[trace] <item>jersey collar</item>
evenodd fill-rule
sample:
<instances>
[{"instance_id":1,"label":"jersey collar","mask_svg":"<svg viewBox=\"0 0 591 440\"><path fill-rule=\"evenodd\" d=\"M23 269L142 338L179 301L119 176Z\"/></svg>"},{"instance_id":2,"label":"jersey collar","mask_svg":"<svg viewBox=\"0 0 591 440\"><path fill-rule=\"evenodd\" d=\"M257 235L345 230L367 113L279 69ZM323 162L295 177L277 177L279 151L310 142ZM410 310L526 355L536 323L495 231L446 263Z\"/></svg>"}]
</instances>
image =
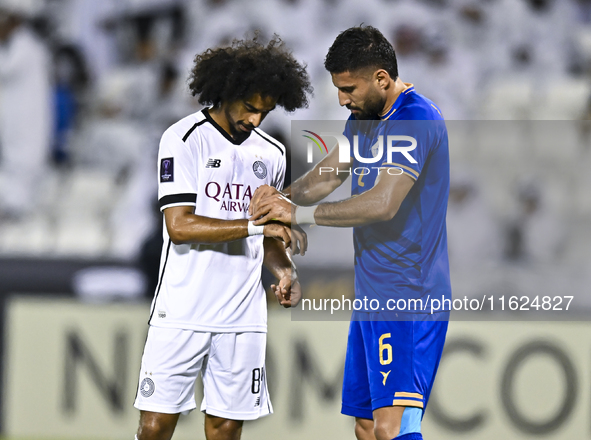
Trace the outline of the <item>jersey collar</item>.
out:
<instances>
[{"instance_id":1,"label":"jersey collar","mask_svg":"<svg viewBox=\"0 0 591 440\"><path fill-rule=\"evenodd\" d=\"M209 123L210 122L213 126L213 127L217 129L221 135L225 137L228 141L235 145L240 145L250 137L250 134L240 141L236 140L231 136L220 126L214 120L209 113L209 108L204 108L202 112Z\"/></svg>"},{"instance_id":2,"label":"jersey collar","mask_svg":"<svg viewBox=\"0 0 591 440\"><path fill-rule=\"evenodd\" d=\"M405 99L408 94L415 91L413 84L409 83L404 83L406 87L399 95L394 103L385 115L378 117L382 120L386 120L389 119L402 104L403 100Z\"/></svg>"}]
</instances>

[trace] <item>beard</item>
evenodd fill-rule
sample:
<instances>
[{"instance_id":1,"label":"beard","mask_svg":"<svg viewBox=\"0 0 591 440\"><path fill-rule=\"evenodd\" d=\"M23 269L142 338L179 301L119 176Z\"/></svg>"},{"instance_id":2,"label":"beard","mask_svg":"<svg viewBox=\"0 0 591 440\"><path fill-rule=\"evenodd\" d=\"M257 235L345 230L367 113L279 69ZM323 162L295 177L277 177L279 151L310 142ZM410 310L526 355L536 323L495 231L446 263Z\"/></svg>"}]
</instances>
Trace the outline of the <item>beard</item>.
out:
<instances>
[{"instance_id":1,"label":"beard","mask_svg":"<svg viewBox=\"0 0 591 440\"><path fill-rule=\"evenodd\" d=\"M381 111L383 110L386 102L386 97L382 98L378 93L372 90L368 95L365 100L364 104L362 108L353 106L346 106L350 110L356 110L359 112L354 116L358 120L369 120L376 119Z\"/></svg>"},{"instance_id":2,"label":"beard","mask_svg":"<svg viewBox=\"0 0 591 440\"><path fill-rule=\"evenodd\" d=\"M241 120L237 120L233 117L227 108L224 112L225 116L228 121L230 130L230 136L235 140L239 142L243 141L250 136L250 132L246 132L240 129L240 125L251 128L245 121Z\"/></svg>"}]
</instances>

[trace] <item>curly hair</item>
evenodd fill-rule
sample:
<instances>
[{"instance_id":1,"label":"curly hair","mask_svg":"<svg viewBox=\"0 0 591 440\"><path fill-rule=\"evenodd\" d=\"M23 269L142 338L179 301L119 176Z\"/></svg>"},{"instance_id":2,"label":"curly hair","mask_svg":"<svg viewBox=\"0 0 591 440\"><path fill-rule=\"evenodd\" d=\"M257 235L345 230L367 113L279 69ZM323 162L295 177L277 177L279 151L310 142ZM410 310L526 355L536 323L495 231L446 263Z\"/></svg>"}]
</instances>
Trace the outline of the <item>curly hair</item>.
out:
<instances>
[{"instance_id":1,"label":"curly hair","mask_svg":"<svg viewBox=\"0 0 591 440\"><path fill-rule=\"evenodd\" d=\"M234 40L230 47L210 49L196 56L189 80L189 88L193 96L198 96L198 101L204 105L211 105L215 107L222 103L246 99L257 93L264 97L272 97L277 99L277 104L289 112L309 105L307 95L312 93L312 89L305 65L300 64L286 48L284 43L277 35L266 45L260 43L256 34L253 39Z\"/></svg>"},{"instance_id":2,"label":"curly hair","mask_svg":"<svg viewBox=\"0 0 591 440\"><path fill-rule=\"evenodd\" d=\"M333 44L330 48L324 62L325 69L332 73L354 72L363 69L368 68L385 69L394 80L398 77L398 72L397 61L394 49L390 43L379 30L371 26L362 26L349 28L338 35Z\"/></svg>"}]
</instances>

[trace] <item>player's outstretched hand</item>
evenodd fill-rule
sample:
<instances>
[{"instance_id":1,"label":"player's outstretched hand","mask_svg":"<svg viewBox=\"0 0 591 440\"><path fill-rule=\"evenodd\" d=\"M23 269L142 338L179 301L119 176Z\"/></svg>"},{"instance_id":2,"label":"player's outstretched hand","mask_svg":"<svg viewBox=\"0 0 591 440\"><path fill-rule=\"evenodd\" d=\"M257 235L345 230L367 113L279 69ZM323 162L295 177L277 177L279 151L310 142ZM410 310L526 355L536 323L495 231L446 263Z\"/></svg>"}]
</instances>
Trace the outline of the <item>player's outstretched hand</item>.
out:
<instances>
[{"instance_id":1,"label":"player's outstretched hand","mask_svg":"<svg viewBox=\"0 0 591 440\"><path fill-rule=\"evenodd\" d=\"M248 213L252 216L255 211L257 211L258 206L261 200L269 196L277 194L282 194L277 189L269 185L262 185L256 189L254 194L250 202Z\"/></svg>"},{"instance_id":2,"label":"player's outstretched hand","mask_svg":"<svg viewBox=\"0 0 591 440\"><path fill-rule=\"evenodd\" d=\"M298 253L302 256L304 256L307 249L308 244L307 239L307 235L300 226L294 224L291 226L292 240L292 254L296 255Z\"/></svg>"},{"instance_id":3,"label":"player's outstretched hand","mask_svg":"<svg viewBox=\"0 0 591 440\"><path fill-rule=\"evenodd\" d=\"M284 242L286 249L290 247L292 239L292 233L290 228L280 223L276 222L271 222L264 225L263 235L266 237L270 237Z\"/></svg>"},{"instance_id":4,"label":"player's outstretched hand","mask_svg":"<svg viewBox=\"0 0 591 440\"><path fill-rule=\"evenodd\" d=\"M253 212L250 220L254 222L255 225L261 225L271 221L279 221L289 226L292 222L292 207L294 206L290 200L279 192L265 197L257 202L256 208L253 208Z\"/></svg>"},{"instance_id":5,"label":"player's outstretched hand","mask_svg":"<svg viewBox=\"0 0 591 440\"><path fill-rule=\"evenodd\" d=\"M279 303L285 308L294 307L298 304L301 299L301 286L297 280L292 280L291 276L286 276L281 279L277 285L271 285L271 289L272 288L277 298Z\"/></svg>"}]
</instances>

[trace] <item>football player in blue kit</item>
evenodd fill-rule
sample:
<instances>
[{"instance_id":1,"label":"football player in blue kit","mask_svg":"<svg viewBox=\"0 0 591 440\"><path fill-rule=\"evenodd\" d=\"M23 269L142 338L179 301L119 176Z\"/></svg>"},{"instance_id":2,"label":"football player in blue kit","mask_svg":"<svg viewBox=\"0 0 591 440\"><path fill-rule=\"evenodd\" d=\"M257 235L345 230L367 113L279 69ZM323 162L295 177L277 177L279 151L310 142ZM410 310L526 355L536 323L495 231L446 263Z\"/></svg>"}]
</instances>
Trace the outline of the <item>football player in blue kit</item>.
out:
<instances>
[{"instance_id":1,"label":"football player in blue kit","mask_svg":"<svg viewBox=\"0 0 591 440\"><path fill-rule=\"evenodd\" d=\"M355 255L355 288L356 298L379 307L355 311L350 324L343 390L342 413L356 418L355 433L359 440L422 439L421 424L443 349L449 316L445 308L434 314L428 309L430 298L448 301L451 297L445 221L449 188L449 159L447 131L439 108L398 77L398 67L393 47L378 30L370 26L361 26L342 31L329 50L324 63L338 92L339 104L352 111L344 132L350 146L349 163L343 163L337 146L310 171L282 192L268 186L258 188L251 204L251 217L258 225L273 219L289 224L316 224L322 226L353 227ZM316 204L337 188L352 175L352 197L341 201ZM324 171L338 168L339 172L320 172Z\"/></svg>"}]
</instances>

